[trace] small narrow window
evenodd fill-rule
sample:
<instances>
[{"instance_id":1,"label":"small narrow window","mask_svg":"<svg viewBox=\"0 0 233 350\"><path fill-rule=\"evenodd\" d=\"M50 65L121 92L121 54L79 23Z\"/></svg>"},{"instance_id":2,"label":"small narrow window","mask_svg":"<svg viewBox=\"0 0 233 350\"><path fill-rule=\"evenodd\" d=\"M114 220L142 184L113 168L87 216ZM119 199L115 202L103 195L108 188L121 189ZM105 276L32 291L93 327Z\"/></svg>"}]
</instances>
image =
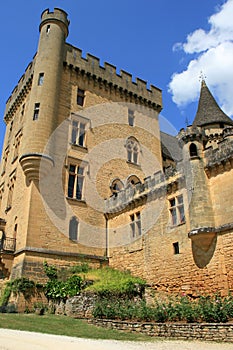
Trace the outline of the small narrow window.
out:
<instances>
[{"instance_id":1,"label":"small narrow window","mask_svg":"<svg viewBox=\"0 0 233 350\"><path fill-rule=\"evenodd\" d=\"M222 122L220 122L220 128L223 129L224 127L224 123Z\"/></svg>"},{"instance_id":2,"label":"small narrow window","mask_svg":"<svg viewBox=\"0 0 233 350\"><path fill-rule=\"evenodd\" d=\"M15 173L14 171L14 175L11 176L8 184L8 193L7 204L6 211L10 210L12 206L12 202L14 190L14 186L16 178Z\"/></svg>"},{"instance_id":3,"label":"small narrow window","mask_svg":"<svg viewBox=\"0 0 233 350\"><path fill-rule=\"evenodd\" d=\"M10 138L13 128L13 121L11 121L9 129L9 133L8 138Z\"/></svg>"},{"instance_id":4,"label":"small narrow window","mask_svg":"<svg viewBox=\"0 0 233 350\"><path fill-rule=\"evenodd\" d=\"M78 88L77 95L77 104L81 106L85 105L84 104L85 95L85 91L81 89Z\"/></svg>"},{"instance_id":5,"label":"small narrow window","mask_svg":"<svg viewBox=\"0 0 233 350\"><path fill-rule=\"evenodd\" d=\"M13 237L15 239L16 239L18 228L18 224L15 224L14 228Z\"/></svg>"},{"instance_id":6,"label":"small narrow window","mask_svg":"<svg viewBox=\"0 0 233 350\"><path fill-rule=\"evenodd\" d=\"M46 34L49 34L50 30L50 25L47 25L46 30Z\"/></svg>"},{"instance_id":7,"label":"small narrow window","mask_svg":"<svg viewBox=\"0 0 233 350\"><path fill-rule=\"evenodd\" d=\"M20 132L15 136L14 147L14 151L12 163L18 158L19 152L20 143L22 135L22 133Z\"/></svg>"},{"instance_id":8,"label":"small narrow window","mask_svg":"<svg viewBox=\"0 0 233 350\"><path fill-rule=\"evenodd\" d=\"M78 239L78 231L79 223L76 217L74 216L73 216L70 221L69 224L69 239L73 241L77 241Z\"/></svg>"},{"instance_id":9,"label":"small narrow window","mask_svg":"<svg viewBox=\"0 0 233 350\"><path fill-rule=\"evenodd\" d=\"M2 169L2 175L5 173L8 159L9 153L9 148L7 148L4 153L4 155L2 163L3 164Z\"/></svg>"},{"instance_id":10,"label":"small narrow window","mask_svg":"<svg viewBox=\"0 0 233 350\"><path fill-rule=\"evenodd\" d=\"M0 201L1 201L3 196L4 190L4 184L3 182L0 186Z\"/></svg>"},{"instance_id":11,"label":"small narrow window","mask_svg":"<svg viewBox=\"0 0 233 350\"><path fill-rule=\"evenodd\" d=\"M38 120L40 107L40 103L35 103L34 109L33 120Z\"/></svg>"},{"instance_id":12,"label":"small narrow window","mask_svg":"<svg viewBox=\"0 0 233 350\"><path fill-rule=\"evenodd\" d=\"M175 255L180 253L179 248L179 242L175 242L174 244L173 242L173 247L174 253Z\"/></svg>"},{"instance_id":13,"label":"small narrow window","mask_svg":"<svg viewBox=\"0 0 233 350\"><path fill-rule=\"evenodd\" d=\"M21 112L21 116L23 116L25 111L25 104L23 104L22 107Z\"/></svg>"},{"instance_id":14,"label":"small narrow window","mask_svg":"<svg viewBox=\"0 0 233 350\"><path fill-rule=\"evenodd\" d=\"M38 80L38 84L39 86L43 85L44 79L44 73L40 73L39 76Z\"/></svg>"},{"instance_id":15,"label":"small narrow window","mask_svg":"<svg viewBox=\"0 0 233 350\"><path fill-rule=\"evenodd\" d=\"M134 117L135 119L134 115L134 111L129 109L128 112L128 122L129 126L134 126Z\"/></svg>"},{"instance_id":16,"label":"small narrow window","mask_svg":"<svg viewBox=\"0 0 233 350\"><path fill-rule=\"evenodd\" d=\"M197 150L197 146L193 143L192 142L189 148L190 156L190 157L194 157L198 155Z\"/></svg>"}]
</instances>

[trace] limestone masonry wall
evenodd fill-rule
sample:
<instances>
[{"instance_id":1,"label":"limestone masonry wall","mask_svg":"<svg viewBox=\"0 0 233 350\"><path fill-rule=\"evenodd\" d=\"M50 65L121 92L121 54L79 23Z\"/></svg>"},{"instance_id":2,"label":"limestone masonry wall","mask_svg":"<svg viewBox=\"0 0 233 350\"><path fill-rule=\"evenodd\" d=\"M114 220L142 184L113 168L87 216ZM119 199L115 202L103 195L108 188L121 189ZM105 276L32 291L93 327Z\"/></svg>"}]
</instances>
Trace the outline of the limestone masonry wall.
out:
<instances>
[{"instance_id":1,"label":"limestone masonry wall","mask_svg":"<svg viewBox=\"0 0 233 350\"><path fill-rule=\"evenodd\" d=\"M123 331L127 331L133 333L139 333L146 334L152 337L160 337L190 340L214 341L217 342L226 342L233 343L233 323L221 324L223 323L215 323L211 324L205 323L192 323L188 324L180 323L143 323L137 322L117 321L98 319L89 319L88 323L107 328L108 329L115 329Z\"/></svg>"}]
</instances>

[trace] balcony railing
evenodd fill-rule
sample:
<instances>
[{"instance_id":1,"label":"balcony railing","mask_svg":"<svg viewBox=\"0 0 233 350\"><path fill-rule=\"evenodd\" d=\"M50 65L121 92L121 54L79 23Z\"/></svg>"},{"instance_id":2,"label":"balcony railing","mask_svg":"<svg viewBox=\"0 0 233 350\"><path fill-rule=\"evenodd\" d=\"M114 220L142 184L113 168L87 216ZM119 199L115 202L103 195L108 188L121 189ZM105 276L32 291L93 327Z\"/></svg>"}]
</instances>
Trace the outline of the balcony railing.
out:
<instances>
[{"instance_id":1,"label":"balcony railing","mask_svg":"<svg viewBox=\"0 0 233 350\"><path fill-rule=\"evenodd\" d=\"M162 194L166 195L169 184L176 183L174 182L181 183L182 178L184 178L183 169L179 169L178 173L174 168L168 173L165 172L165 174L159 171L145 179L143 184L139 183L131 187L131 186L113 195L109 198L105 200L105 207L106 213L116 212L123 209L130 203L139 199L143 198L147 198L151 195L157 193L161 196Z\"/></svg>"},{"instance_id":2,"label":"balcony railing","mask_svg":"<svg viewBox=\"0 0 233 350\"><path fill-rule=\"evenodd\" d=\"M1 240L0 241L0 252L9 252L13 253L15 251L16 245L16 239L14 238L5 237Z\"/></svg>"}]
</instances>

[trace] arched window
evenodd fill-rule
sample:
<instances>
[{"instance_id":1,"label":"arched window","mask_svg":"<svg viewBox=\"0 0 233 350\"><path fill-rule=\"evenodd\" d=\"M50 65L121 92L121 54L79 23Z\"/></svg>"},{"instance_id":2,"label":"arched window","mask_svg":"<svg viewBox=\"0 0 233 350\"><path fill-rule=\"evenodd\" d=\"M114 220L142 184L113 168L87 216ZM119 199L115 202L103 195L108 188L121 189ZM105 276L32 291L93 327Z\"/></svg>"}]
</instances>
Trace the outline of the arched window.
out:
<instances>
[{"instance_id":1,"label":"arched window","mask_svg":"<svg viewBox=\"0 0 233 350\"><path fill-rule=\"evenodd\" d=\"M124 187L124 186L121 180L120 179L116 179L114 180L113 180L110 187L111 191L113 194L118 192L121 191Z\"/></svg>"},{"instance_id":2,"label":"arched window","mask_svg":"<svg viewBox=\"0 0 233 350\"><path fill-rule=\"evenodd\" d=\"M136 175L132 175L128 177L127 180L127 186L130 185L134 186L139 183L141 183L141 181Z\"/></svg>"},{"instance_id":3,"label":"arched window","mask_svg":"<svg viewBox=\"0 0 233 350\"><path fill-rule=\"evenodd\" d=\"M78 239L78 231L79 223L76 217L74 216L70 219L69 226L69 239L75 241L79 240Z\"/></svg>"},{"instance_id":4,"label":"arched window","mask_svg":"<svg viewBox=\"0 0 233 350\"><path fill-rule=\"evenodd\" d=\"M133 137L129 137L127 140L126 144L127 154L127 158L128 162L135 163L133 164L138 164L139 158L139 153L140 149L138 141Z\"/></svg>"},{"instance_id":5,"label":"arched window","mask_svg":"<svg viewBox=\"0 0 233 350\"><path fill-rule=\"evenodd\" d=\"M197 148L197 146L193 143L191 143L189 149L190 157L194 157L198 155Z\"/></svg>"}]
</instances>

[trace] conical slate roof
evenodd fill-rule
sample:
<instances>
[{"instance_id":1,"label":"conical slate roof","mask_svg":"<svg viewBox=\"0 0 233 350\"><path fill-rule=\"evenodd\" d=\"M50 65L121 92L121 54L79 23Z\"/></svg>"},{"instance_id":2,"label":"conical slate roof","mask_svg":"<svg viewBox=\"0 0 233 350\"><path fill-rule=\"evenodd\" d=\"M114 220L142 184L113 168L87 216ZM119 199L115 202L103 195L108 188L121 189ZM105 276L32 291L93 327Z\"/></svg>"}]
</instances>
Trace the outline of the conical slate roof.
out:
<instances>
[{"instance_id":1,"label":"conical slate roof","mask_svg":"<svg viewBox=\"0 0 233 350\"><path fill-rule=\"evenodd\" d=\"M221 123L223 123L229 125L233 125L233 123L232 119L227 116L220 108L209 90L204 80L202 80L201 88L198 106L197 112L193 123L193 126L202 126L210 124Z\"/></svg>"}]
</instances>

